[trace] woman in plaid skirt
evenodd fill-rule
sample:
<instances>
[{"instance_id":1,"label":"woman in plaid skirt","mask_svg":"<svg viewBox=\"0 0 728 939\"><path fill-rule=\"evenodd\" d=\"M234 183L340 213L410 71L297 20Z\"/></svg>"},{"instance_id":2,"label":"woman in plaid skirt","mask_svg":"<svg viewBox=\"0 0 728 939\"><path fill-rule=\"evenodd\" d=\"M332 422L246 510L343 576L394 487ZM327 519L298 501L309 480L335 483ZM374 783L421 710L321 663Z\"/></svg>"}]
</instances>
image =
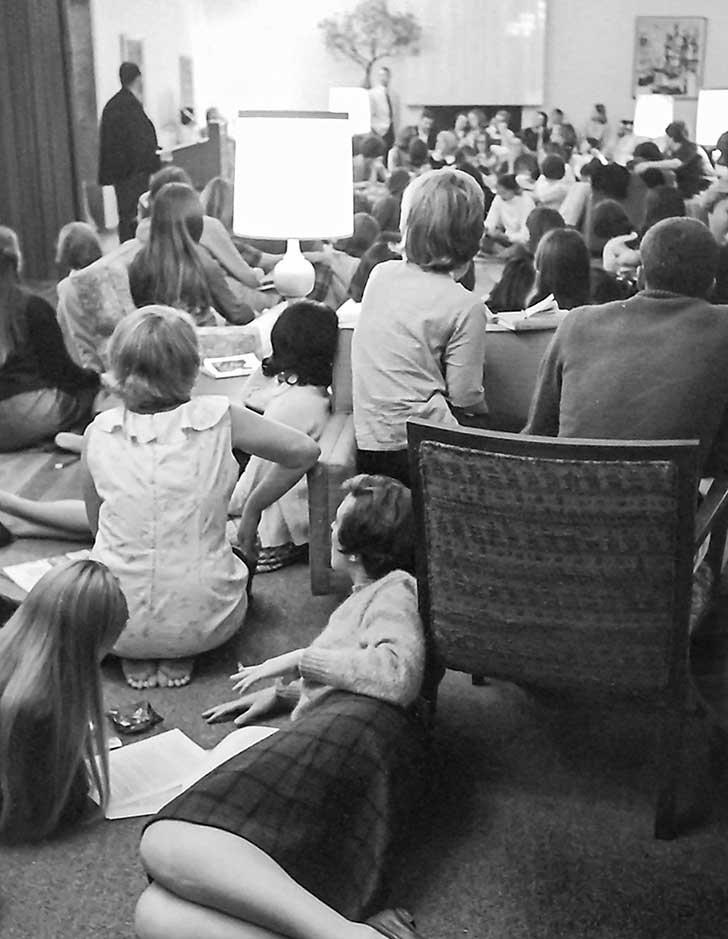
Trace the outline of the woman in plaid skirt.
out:
<instances>
[{"instance_id":1,"label":"woman in plaid skirt","mask_svg":"<svg viewBox=\"0 0 728 939\"><path fill-rule=\"evenodd\" d=\"M419 939L410 914L394 908L371 916L382 895L396 837L419 800L422 781L423 733L413 709L424 677L425 642L412 575L413 525L410 492L397 481L377 476L359 476L345 483L346 494L332 526L332 566L350 573L353 593L332 615L323 633L308 647L241 670L234 678L241 693L256 681L276 677L276 684L206 711L209 722L236 716L235 724L245 724L276 708L292 707L292 722L265 740L232 758L164 808L147 826L141 842L141 857L152 882L138 902L136 926L140 939L194 939L378 939Z\"/></svg>"}]
</instances>

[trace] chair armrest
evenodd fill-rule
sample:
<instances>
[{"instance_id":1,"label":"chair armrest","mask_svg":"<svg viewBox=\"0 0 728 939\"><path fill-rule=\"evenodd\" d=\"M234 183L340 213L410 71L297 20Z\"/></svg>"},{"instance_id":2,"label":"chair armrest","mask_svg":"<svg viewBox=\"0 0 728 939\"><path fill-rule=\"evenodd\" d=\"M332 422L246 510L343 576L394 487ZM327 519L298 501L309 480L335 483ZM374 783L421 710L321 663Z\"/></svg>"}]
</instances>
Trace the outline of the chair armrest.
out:
<instances>
[{"instance_id":1,"label":"chair armrest","mask_svg":"<svg viewBox=\"0 0 728 939\"><path fill-rule=\"evenodd\" d=\"M318 463L308 472L309 534L309 556L312 594L319 595L345 590L347 585L346 577L330 568L331 545L331 524L344 494L341 489L341 483L356 472L356 447L352 414L334 413L329 419L319 442L321 453Z\"/></svg>"},{"instance_id":2,"label":"chair armrest","mask_svg":"<svg viewBox=\"0 0 728 939\"><path fill-rule=\"evenodd\" d=\"M695 526L695 549L699 548L716 525L728 519L728 479L715 479L696 513Z\"/></svg>"}]
</instances>

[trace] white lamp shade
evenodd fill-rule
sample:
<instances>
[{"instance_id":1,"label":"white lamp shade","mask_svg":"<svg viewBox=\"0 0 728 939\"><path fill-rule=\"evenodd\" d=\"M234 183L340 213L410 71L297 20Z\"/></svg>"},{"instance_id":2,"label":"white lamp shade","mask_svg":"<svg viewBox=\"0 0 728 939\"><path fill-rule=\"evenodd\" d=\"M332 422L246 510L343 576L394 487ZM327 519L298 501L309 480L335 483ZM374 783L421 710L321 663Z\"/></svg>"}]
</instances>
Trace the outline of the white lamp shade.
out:
<instances>
[{"instance_id":1,"label":"white lamp shade","mask_svg":"<svg viewBox=\"0 0 728 939\"><path fill-rule=\"evenodd\" d=\"M240 111L237 121L233 217L233 229L238 235L266 239L311 239L347 237L353 233L353 187L351 138L347 113L281 111Z\"/></svg>"},{"instance_id":2,"label":"white lamp shade","mask_svg":"<svg viewBox=\"0 0 728 939\"><path fill-rule=\"evenodd\" d=\"M350 132L351 136L370 133L371 127L371 115L369 95L366 89L359 87L331 87L329 93L329 110L333 112L348 112L349 118Z\"/></svg>"},{"instance_id":3,"label":"white lamp shade","mask_svg":"<svg viewBox=\"0 0 728 939\"><path fill-rule=\"evenodd\" d=\"M728 89L700 90L698 100L696 134L696 141L700 144L713 148L721 135L728 130Z\"/></svg>"},{"instance_id":4,"label":"white lamp shade","mask_svg":"<svg viewBox=\"0 0 728 939\"><path fill-rule=\"evenodd\" d=\"M666 126L674 121L674 100L671 96L663 95L638 95L636 100L634 118L634 134L639 137L656 138L664 136Z\"/></svg>"}]
</instances>

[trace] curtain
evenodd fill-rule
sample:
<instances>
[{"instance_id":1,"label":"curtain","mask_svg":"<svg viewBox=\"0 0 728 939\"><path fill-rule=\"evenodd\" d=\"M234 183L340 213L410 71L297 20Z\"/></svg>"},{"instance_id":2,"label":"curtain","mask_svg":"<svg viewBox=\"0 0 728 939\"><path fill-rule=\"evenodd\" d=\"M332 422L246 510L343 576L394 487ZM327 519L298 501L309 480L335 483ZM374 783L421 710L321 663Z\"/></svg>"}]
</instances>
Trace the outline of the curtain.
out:
<instances>
[{"instance_id":1,"label":"curtain","mask_svg":"<svg viewBox=\"0 0 728 939\"><path fill-rule=\"evenodd\" d=\"M80 216L74 153L70 87L69 49L64 4L65 0L0 0L0 223L14 228L20 237L27 277L40 279L54 276L54 247L57 234L63 224Z\"/></svg>"}]
</instances>

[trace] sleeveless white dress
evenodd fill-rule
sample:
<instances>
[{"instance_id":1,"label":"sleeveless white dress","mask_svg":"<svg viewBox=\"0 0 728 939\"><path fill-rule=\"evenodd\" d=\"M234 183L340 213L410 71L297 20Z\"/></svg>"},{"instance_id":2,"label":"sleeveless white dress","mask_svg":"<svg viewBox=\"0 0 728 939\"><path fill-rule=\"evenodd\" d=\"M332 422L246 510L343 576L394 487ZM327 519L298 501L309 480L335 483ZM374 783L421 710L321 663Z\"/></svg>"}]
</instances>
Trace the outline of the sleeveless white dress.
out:
<instances>
[{"instance_id":1,"label":"sleeveless white dress","mask_svg":"<svg viewBox=\"0 0 728 939\"><path fill-rule=\"evenodd\" d=\"M107 565L119 580L129 607L130 619L112 650L121 657L146 659L192 656L225 643L239 627L245 615L247 569L233 554L226 536L227 506L237 479L237 464L232 454L228 398L202 395L170 411L142 414L119 408L100 413L88 429L87 464L101 502L98 531L91 556Z\"/></svg>"}]
</instances>

